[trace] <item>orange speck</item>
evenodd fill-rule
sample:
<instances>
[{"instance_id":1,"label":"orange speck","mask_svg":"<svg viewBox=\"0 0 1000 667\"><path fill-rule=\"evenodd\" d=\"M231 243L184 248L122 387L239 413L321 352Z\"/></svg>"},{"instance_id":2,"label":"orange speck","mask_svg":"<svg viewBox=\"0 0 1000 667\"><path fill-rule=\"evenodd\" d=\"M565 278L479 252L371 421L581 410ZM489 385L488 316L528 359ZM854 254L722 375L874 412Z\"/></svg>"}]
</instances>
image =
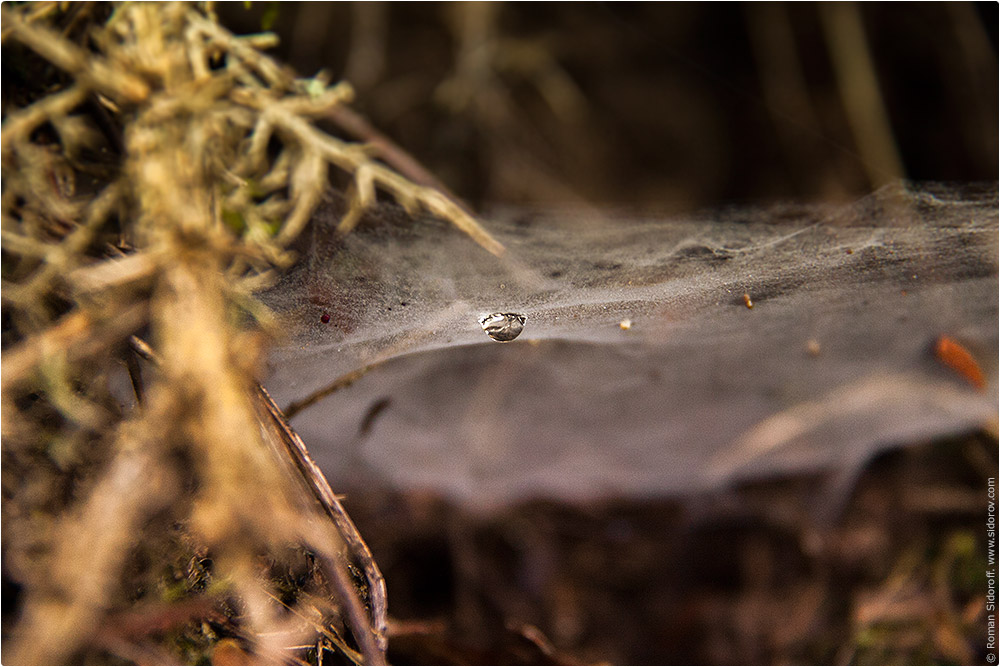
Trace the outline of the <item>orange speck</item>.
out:
<instances>
[{"instance_id":1,"label":"orange speck","mask_svg":"<svg viewBox=\"0 0 1000 667\"><path fill-rule=\"evenodd\" d=\"M749 294L744 292L743 296L743 300L745 304L748 309L752 309L753 307L753 303Z\"/></svg>"},{"instance_id":2,"label":"orange speck","mask_svg":"<svg viewBox=\"0 0 1000 667\"><path fill-rule=\"evenodd\" d=\"M808 353L812 356L819 356L821 350L821 346L818 340L814 339L809 339L806 344L806 349Z\"/></svg>"},{"instance_id":3,"label":"orange speck","mask_svg":"<svg viewBox=\"0 0 1000 667\"><path fill-rule=\"evenodd\" d=\"M962 376L979 391L986 391L986 381L983 373L979 365L969 351L955 340L945 335L941 335L935 343L934 352L938 360Z\"/></svg>"}]
</instances>

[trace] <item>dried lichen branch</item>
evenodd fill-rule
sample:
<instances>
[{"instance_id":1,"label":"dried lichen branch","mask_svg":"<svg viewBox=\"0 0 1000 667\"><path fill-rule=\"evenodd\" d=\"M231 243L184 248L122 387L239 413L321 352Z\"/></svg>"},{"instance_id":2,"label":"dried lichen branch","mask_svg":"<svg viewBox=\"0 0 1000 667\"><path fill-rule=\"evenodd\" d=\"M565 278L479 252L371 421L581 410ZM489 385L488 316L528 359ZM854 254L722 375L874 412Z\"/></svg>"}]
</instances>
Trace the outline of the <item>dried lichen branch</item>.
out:
<instances>
[{"instance_id":1,"label":"dried lichen branch","mask_svg":"<svg viewBox=\"0 0 1000 667\"><path fill-rule=\"evenodd\" d=\"M258 50L274 43L271 35L234 36L215 22L209 5L128 3L69 8L57 3L2 7L3 39L28 86L4 103L2 212L4 333L3 397L5 565L24 586L23 613L3 656L10 662L65 662L96 644L103 615L161 591L156 559L203 563L208 558L160 551L156 545L198 543L197 553L210 553L212 565L183 569L184 596L200 590L233 611L229 631L262 657L287 660L292 646L326 638L354 660L385 662L385 586L368 549L294 433L255 383L265 348L268 314L250 295L293 261L290 249L327 189L330 167L347 173L354 184L340 232L350 231L381 189L405 206L445 218L495 255L504 249L460 204L434 188L415 184L372 158L368 147L324 134L311 123L352 100L352 87L318 77L304 81ZM315 568L311 582L289 599L278 595L260 566L262 556L279 563L291 546ZM126 341L145 327L156 351L156 361L125 363ZM291 631L285 620L289 607L297 618L324 618ZM123 397L123 374L127 364L136 398ZM121 581L141 575L145 583L126 590ZM351 578L346 563L359 565L364 581ZM323 595L331 600L325 613L314 612ZM141 554L146 570L125 567ZM158 647L145 646L147 655L164 655Z\"/></svg>"}]
</instances>

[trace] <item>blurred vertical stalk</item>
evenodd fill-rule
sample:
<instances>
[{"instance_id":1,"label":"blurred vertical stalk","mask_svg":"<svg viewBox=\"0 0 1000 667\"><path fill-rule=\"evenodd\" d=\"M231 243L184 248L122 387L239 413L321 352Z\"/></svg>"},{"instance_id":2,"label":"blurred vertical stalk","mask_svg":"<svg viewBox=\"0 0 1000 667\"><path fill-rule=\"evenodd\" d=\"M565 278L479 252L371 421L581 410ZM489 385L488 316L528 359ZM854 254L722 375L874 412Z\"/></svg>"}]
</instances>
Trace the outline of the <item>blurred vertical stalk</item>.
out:
<instances>
[{"instance_id":1,"label":"blurred vertical stalk","mask_svg":"<svg viewBox=\"0 0 1000 667\"><path fill-rule=\"evenodd\" d=\"M852 2L832 2L819 4L820 17L849 122L855 137L856 145L863 159L870 183L874 188L905 177L905 171L892 130L891 121L880 91L875 68L864 31L861 14L857 4Z\"/></svg>"},{"instance_id":2,"label":"blurred vertical stalk","mask_svg":"<svg viewBox=\"0 0 1000 667\"><path fill-rule=\"evenodd\" d=\"M743 6L748 25L748 31L763 93L791 174L800 190L807 192L818 190L831 197L842 195L850 189L838 177L829 160L818 159L816 137L822 137L820 120L809 94L809 87L795 39L795 33L787 5L780 3L749 3Z\"/></svg>"},{"instance_id":3,"label":"blurred vertical stalk","mask_svg":"<svg viewBox=\"0 0 1000 667\"><path fill-rule=\"evenodd\" d=\"M351 3L352 30L350 46L344 72L344 78L352 83L358 91L369 91L379 80L385 71L388 35L388 8L385 2L369 1L363 2Z\"/></svg>"}]
</instances>

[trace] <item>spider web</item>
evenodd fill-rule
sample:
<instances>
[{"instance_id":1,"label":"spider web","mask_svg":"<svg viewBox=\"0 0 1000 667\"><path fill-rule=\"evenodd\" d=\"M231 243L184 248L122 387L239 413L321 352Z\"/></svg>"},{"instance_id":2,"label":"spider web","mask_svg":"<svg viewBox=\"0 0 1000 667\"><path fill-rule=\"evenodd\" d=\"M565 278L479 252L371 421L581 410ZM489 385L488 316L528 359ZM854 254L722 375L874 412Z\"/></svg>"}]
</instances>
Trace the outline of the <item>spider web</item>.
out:
<instances>
[{"instance_id":1,"label":"spider web","mask_svg":"<svg viewBox=\"0 0 1000 667\"><path fill-rule=\"evenodd\" d=\"M508 248L504 258L494 258L439 220L411 221L393 207L383 206L347 238L335 239L336 205L317 216L300 264L262 298L279 315L289 337L273 354L266 385L281 405L304 399L344 374L374 362L384 362L350 386L310 405L291 420L332 482L344 489L362 480L402 490L427 489L482 512L532 498L583 501L607 497L660 497L698 493L727 483L804 472L850 473L880 450L981 427L997 418L998 278L997 189L992 185L896 184L847 206L787 204L762 208L735 208L674 220L608 211L496 211L484 224ZM952 336L974 355L988 379L982 392L932 355L939 335ZM493 311L525 314L524 331L514 343L494 343L483 332L478 319Z\"/></svg>"}]
</instances>

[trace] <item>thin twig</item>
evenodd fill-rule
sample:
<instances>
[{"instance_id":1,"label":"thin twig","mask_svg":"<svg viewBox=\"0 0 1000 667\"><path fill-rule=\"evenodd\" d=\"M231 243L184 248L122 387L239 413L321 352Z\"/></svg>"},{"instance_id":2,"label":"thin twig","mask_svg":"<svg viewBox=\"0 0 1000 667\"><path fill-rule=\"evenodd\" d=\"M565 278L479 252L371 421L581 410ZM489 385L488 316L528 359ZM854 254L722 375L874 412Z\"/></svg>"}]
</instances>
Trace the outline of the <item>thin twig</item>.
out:
<instances>
[{"instance_id":1,"label":"thin twig","mask_svg":"<svg viewBox=\"0 0 1000 667\"><path fill-rule=\"evenodd\" d=\"M160 366L162 362L156 353L148 343L137 336L134 335L129 337L129 343L132 350L145 360Z\"/></svg>"},{"instance_id":2,"label":"thin twig","mask_svg":"<svg viewBox=\"0 0 1000 667\"><path fill-rule=\"evenodd\" d=\"M369 627L369 620L365 611L356 595L356 591L345 564L338 558L324 554L316 554L324 562L327 570L332 576L334 585L341 600L347 608L347 620L361 649L366 664L377 665L388 665L385 655L386 639L384 624L381 629ZM373 594L373 612L375 607Z\"/></svg>"},{"instance_id":3,"label":"thin twig","mask_svg":"<svg viewBox=\"0 0 1000 667\"><path fill-rule=\"evenodd\" d=\"M348 548L360 564L368 584L371 603L372 623L377 646L381 652L386 649L387 607L385 582L370 550L337 497L333 492L322 472L312 459L300 437L296 433L264 387L258 384L257 391L283 435L283 440L291 457L314 496L319 502L327 515L334 523Z\"/></svg>"},{"instance_id":4,"label":"thin twig","mask_svg":"<svg viewBox=\"0 0 1000 667\"><path fill-rule=\"evenodd\" d=\"M143 404L145 393L140 365L138 364L137 354L134 350L130 350L126 355L126 361L129 374L134 393L138 404ZM130 338L136 338L135 336Z\"/></svg>"},{"instance_id":5,"label":"thin twig","mask_svg":"<svg viewBox=\"0 0 1000 667\"><path fill-rule=\"evenodd\" d=\"M18 288L18 292L33 299L38 299L56 277L65 274L81 260L81 252L90 244L97 233L112 214L116 205L120 202L123 195L124 185L119 181L115 181L93 198L87 208L83 222L67 235L58 245L54 245L45 258L45 265L38 270L24 286Z\"/></svg>"},{"instance_id":6,"label":"thin twig","mask_svg":"<svg viewBox=\"0 0 1000 667\"><path fill-rule=\"evenodd\" d=\"M303 410L309 407L325 397L349 386L382 363L378 361L340 376L330 384L314 392L301 400L290 403L283 412L285 418L289 420Z\"/></svg>"},{"instance_id":7,"label":"thin twig","mask_svg":"<svg viewBox=\"0 0 1000 667\"><path fill-rule=\"evenodd\" d=\"M437 189L467 212L471 213L471 208L449 189L443 182L427 169L412 155L374 127L365 117L348 107L342 105L330 109L325 116L350 134L373 148L381 159L416 184Z\"/></svg>"},{"instance_id":8,"label":"thin twig","mask_svg":"<svg viewBox=\"0 0 1000 667\"><path fill-rule=\"evenodd\" d=\"M363 167L367 168L374 183L388 192L410 211L418 206L433 214L452 223L490 253L499 256L504 255L505 247L497 240L472 216L439 190L429 187L416 185L386 166L371 160L364 150L319 131L305 119L290 113L280 107L269 107L262 110L262 117L271 125L294 137L301 146L307 146L310 155L318 154L337 167L353 174ZM280 231L277 240L285 244L295 237L306 221L302 216L296 217L294 211ZM239 100L249 105L260 104L244 91Z\"/></svg>"},{"instance_id":9,"label":"thin twig","mask_svg":"<svg viewBox=\"0 0 1000 667\"><path fill-rule=\"evenodd\" d=\"M340 650L352 661L356 664L363 664L364 658L360 653L348 645L344 639L332 628L326 624L319 623L302 613L298 608L305 603L299 603L293 606L283 601L272 593L266 593L273 601L282 606L305 622L312 623L318 632L316 647L318 651L323 644L324 639L328 640L334 646ZM307 650L313 648L312 646L291 646L286 650ZM317 607L313 605L313 611L322 614ZM320 666L322 663L321 656L317 655Z\"/></svg>"}]
</instances>

